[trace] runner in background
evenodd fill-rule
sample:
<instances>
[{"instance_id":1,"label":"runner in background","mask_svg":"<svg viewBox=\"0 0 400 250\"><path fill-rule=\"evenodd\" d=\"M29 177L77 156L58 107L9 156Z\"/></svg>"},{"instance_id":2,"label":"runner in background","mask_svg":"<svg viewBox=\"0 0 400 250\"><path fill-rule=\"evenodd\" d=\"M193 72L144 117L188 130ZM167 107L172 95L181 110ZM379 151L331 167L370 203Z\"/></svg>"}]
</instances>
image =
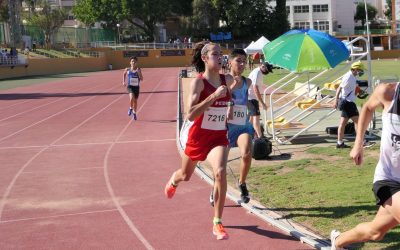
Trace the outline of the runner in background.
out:
<instances>
[{"instance_id":1,"label":"runner in background","mask_svg":"<svg viewBox=\"0 0 400 250\"><path fill-rule=\"evenodd\" d=\"M189 181L194 171L198 161L203 161L207 158L213 169L213 173L215 177L215 191L216 189L213 225L213 233L219 240L229 238L222 224L222 217L227 188L226 169L228 150L227 128L226 123L227 117L232 115L232 109L228 107L232 105L231 98L228 86L232 84L233 80L232 76L219 74L222 62L222 53L219 44L201 42L195 45L192 62L199 74L196 78L191 81L188 99L189 105L187 113L186 120L181 132L181 143L185 148L181 163L181 167L173 173L165 187L165 194L168 199L173 197L180 182L185 181ZM184 141L182 138L188 138Z\"/></svg>"},{"instance_id":2,"label":"runner in background","mask_svg":"<svg viewBox=\"0 0 400 250\"><path fill-rule=\"evenodd\" d=\"M373 185L373 189L376 199L376 203L379 207L374 219L369 222L360 223L355 227L348 231L341 233L335 229L331 233L331 250L345 249L343 247L356 242L378 241L383 239L387 232L400 224L400 122L400 83L394 84L380 84L369 99L363 106L359 120L356 138L353 148L350 154L356 165L361 165L363 162L363 146L365 133L372 119L374 110L379 107L383 107L381 144L379 160L375 170Z\"/></svg>"},{"instance_id":3,"label":"runner in background","mask_svg":"<svg viewBox=\"0 0 400 250\"><path fill-rule=\"evenodd\" d=\"M242 202L247 203L250 201L249 193L247 189L246 180L250 167L252 159L251 151L252 139L254 135L254 130L252 125L249 121L247 115L248 90L252 83L251 79L241 76L246 66L246 52L242 49L234 49L229 56L230 73L234 78L234 82L230 88L234 104L233 109L233 119L228 121L228 131L229 147L239 147L241 156L240 163L240 176L238 181ZM212 206L214 204L213 195L214 197L214 188L210 196L210 202Z\"/></svg>"},{"instance_id":4,"label":"runner in background","mask_svg":"<svg viewBox=\"0 0 400 250\"><path fill-rule=\"evenodd\" d=\"M143 81L143 76L140 68L139 68L137 63L138 61L137 57L132 57L130 60L130 67L125 69L123 75L123 85L126 86L127 84L127 90L129 94L130 106L128 110L128 116L134 115L133 116L134 120L137 120L137 102L139 97L140 87L140 82Z\"/></svg>"}]
</instances>

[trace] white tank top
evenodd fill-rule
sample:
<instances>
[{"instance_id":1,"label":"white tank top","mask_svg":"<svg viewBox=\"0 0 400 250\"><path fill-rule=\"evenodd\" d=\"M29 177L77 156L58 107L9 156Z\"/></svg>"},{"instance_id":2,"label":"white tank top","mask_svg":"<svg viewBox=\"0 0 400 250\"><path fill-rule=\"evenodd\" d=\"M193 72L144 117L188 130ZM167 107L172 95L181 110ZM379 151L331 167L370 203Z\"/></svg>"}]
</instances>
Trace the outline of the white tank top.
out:
<instances>
[{"instance_id":1,"label":"white tank top","mask_svg":"<svg viewBox=\"0 0 400 250\"><path fill-rule=\"evenodd\" d=\"M400 183L400 84L397 82L395 93L390 107L387 112L383 112L382 117L382 131L380 152L380 156L379 161L375 170L374 182L381 180L392 180Z\"/></svg>"}]
</instances>

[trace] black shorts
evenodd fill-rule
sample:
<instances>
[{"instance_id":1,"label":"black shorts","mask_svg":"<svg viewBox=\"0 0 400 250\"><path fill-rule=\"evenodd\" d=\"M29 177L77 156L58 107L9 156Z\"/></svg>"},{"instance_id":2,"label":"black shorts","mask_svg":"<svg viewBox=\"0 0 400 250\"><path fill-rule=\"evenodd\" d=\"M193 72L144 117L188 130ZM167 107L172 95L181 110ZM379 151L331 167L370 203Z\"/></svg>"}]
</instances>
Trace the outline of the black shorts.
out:
<instances>
[{"instance_id":1,"label":"black shorts","mask_svg":"<svg viewBox=\"0 0 400 250\"><path fill-rule=\"evenodd\" d=\"M127 88L128 93L132 93L136 99L139 97L139 90L140 90L139 86L134 86L128 85Z\"/></svg>"},{"instance_id":2,"label":"black shorts","mask_svg":"<svg viewBox=\"0 0 400 250\"><path fill-rule=\"evenodd\" d=\"M254 99L250 100L249 99L247 103L248 111L248 115L251 116L260 116L261 113L260 112L259 104L258 100Z\"/></svg>"},{"instance_id":3,"label":"black shorts","mask_svg":"<svg viewBox=\"0 0 400 250\"><path fill-rule=\"evenodd\" d=\"M395 181L389 180L380 180L382 181L378 181L373 184L373 190L376 200L376 204L378 205L382 205L396 193L400 191L400 183Z\"/></svg>"},{"instance_id":4,"label":"black shorts","mask_svg":"<svg viewBox=\"0 0 400 250\"><path fill-rule=\"evenodd\" d=\"M346 102L341 113L341 117L348 118L354 117L355 116L359 116L359 113L356 104L353 102Z\"/></svg>"}]
</instances>

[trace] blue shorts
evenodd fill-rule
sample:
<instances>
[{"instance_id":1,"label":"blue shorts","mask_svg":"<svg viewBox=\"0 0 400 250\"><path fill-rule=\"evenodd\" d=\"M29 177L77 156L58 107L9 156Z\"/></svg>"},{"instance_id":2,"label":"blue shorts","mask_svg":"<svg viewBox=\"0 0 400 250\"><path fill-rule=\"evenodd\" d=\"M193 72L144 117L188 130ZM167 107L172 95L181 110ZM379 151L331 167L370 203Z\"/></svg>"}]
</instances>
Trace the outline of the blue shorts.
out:
<instances>
[{"instance_id":1,"label":"blue shorts","mask_svg":"<svg viewBox=\"0 0 400 250\"><path fill-rule=\"evenodd\" d=\"M237 141L239 136L246 133L253 137L255 132L253 127L252 124L247 121L245 125L241 125L229 124L228 122L228 133L229 147L237 147Z\"/></svg>"}]
</instances>

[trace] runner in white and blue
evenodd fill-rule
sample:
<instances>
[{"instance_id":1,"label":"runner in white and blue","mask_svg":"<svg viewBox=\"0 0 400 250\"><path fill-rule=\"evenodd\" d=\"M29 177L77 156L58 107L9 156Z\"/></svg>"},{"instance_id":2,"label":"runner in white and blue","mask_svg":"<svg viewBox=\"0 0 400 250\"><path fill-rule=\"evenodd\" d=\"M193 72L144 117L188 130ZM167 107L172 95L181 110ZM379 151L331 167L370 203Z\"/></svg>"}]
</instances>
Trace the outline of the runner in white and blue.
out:
<instances>
[{"instance_id":1,"label":"runner in white and blue","mask_svg":"<svg viewBox=\"0 0 400 250\"><path fill-rule=\"evenodd\" d=\"M137 101L139 96L140 88L140 83L143 79L142 73L140 68L138 67L137 62L138 61L137 57L132 57L130 60L130 68L126 68L124 71L123 78L123 85L126 86L127 84L127 90L129 94L130 104L130 106L128 110L128 116L133 115L134 120L137 120L137 113L136 115L137 107Z\"/></svg>"}]
</instances>

